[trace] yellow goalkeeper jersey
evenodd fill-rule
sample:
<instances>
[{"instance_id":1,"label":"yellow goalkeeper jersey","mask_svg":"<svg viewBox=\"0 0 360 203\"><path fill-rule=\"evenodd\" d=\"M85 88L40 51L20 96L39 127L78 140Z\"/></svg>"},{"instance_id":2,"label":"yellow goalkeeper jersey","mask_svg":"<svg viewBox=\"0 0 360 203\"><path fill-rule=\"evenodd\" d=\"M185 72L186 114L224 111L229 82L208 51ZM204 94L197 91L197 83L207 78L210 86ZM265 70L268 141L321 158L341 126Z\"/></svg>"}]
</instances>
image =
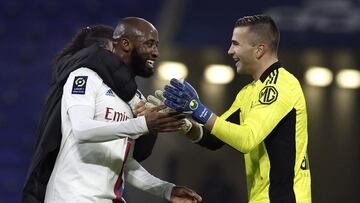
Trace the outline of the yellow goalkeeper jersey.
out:
<instances>
[{"instance_id":1,"label":"yellow goalkeeper jersey","mask_svg":"<svg viewBox=\"0 0 360 203\"><path fill-rule=\"evenodd\" d=\"M262 75L259 80L253 82L244 87L238 94L231 107L220 117L216 120L211 133L224 142L239 151L244 153L246 169L248 197L250 203L288 203L292 202L303 203L307 203L311 202L311 181L309 165L307 155L308 132L307 131L307 116L305 98L298 80L277 62L268 68ZM234 114L239 114L240 120L240 125L226 121L226 119Z\"/></svg>"}]
</instances>

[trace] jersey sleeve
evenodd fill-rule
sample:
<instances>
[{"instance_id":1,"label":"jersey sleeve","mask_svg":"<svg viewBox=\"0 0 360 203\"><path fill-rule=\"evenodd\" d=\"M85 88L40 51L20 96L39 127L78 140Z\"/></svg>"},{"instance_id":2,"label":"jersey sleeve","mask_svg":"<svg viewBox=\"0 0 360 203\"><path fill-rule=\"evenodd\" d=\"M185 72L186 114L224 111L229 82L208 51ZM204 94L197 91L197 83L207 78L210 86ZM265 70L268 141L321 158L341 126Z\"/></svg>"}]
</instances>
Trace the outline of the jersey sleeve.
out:
<instances>
[{"instance_id":1,"label":"jersey sleeve","mask_svg":"<svg viewBox=\"0 0 360 203\"><path fill-rule=\"evenodd\" d=\"M259 99L254 103L252 109L248 112L246 117L240 125L226 121L223 116L217 118L211 132L213 134L223 141L239 151L244 153L248 153L265 139L278 124L284 116L285 116L290 112L294 105L294 97L291 90L290 84L280 82L275 85L263 87L258 95ZM276 98L274 101L268 100L270 102L264 102L262 96L266 90L272 91L275 95L276 90ZM239 97L236 99L247 99L245 98Z\"/></svg>"},{"instance_id":2,"label":"jersey sleeve","mask_svg":"<svg viewBox=\"0 0 360 203\"><path fill-rule=\"evenodd\" d=\"M102 80L96 73L89 69L85 68L80 68L71 73L67 80L66 84L64 86L63 92L62 105L65 105L65 111L68 115L71 123L72 130L76 139L80 142L103 142L126 137L131 137L132 139L136 139L140 136L148 132L146 121L144 116L129 119L119 122L107 122L94 120L95 110L95 104L97 93L102 84Z\"/></svg>"},{"instance_id":3,"label":"jersey sleeve","mask_svg":"<svg viewBox=\"0 0 360 203\"><path fill-rule=\"evenodd\" d=\"M129 154L128 160L126 161L125 168L125 174L126 182L139 189L150 193L156 196L164 198L170 201L171 194L172 190L175 185L166 181L164 181L152 175L137 162L133 157L133 152L134 150L133 145L132 147Z\"/></svg>"},{"instance_id":4,"label":"jersey sleeve","mask_svg":"<svg viewBox=\"0 0 360 203\"><path fill-rule=\"evenodd\" d=\"M131 137L132 139L136 139L140 136L148 132L146 121L144 116L128 119L124 121L118 122L108 122L93 120L94 111L95 110L88 106L84 106L79 105L69 108L68 113L74 135L77 140L82 143L89 142L103 142L126 137Z\"/></svg>"},{"instance_id":5,"label":"jersey sleeve","mask_svg":"<svg viewBox=\"0 0 360 203\"><path fill-rule=\"evenodd\" d=\"M61 105L66 105L66 112L71 106L82 105L89 106L95 109L95 101L96 95L102 83L102 79L94 72L89 69L85 68L81 68L72 72L69 76L63 88L63 96L62 100L63 104Z\"/></svg>"},{"instance_id":6,"label":"jersey sleeve","mask_svg":"<svg viewBox=\"0 0 360 203\"><path fill-rule=\"evenodd\" d=\"M211 150L216 150L222 147L225 143L217 137L212 134L211 133L211 132L204 127L202 127L203 129L203 134L201 139L197 142L194 142L197 144ZM223 119L229 121L229 116L230 118L232 114L236 113L239 108L237 107L236 106L236 102L234 102L228 110L219 117Z\"/></svg>"}]
</instances>

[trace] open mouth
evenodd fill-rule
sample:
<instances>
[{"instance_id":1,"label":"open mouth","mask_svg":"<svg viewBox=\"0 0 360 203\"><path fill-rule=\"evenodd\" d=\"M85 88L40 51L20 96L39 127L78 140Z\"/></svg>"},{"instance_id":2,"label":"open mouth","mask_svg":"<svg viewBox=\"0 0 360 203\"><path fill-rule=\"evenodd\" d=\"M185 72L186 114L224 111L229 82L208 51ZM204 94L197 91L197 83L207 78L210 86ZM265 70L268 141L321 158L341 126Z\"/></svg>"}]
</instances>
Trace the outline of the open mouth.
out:
<instances>
[{"instance_id":1,"label":"open mouth","mask_svg":"<svg viewBox=\"0 0 360 203\"><path fill-rule=\"evenodd\" d=\"M148 64L149 67L154 68L155 61L153 60L148 60L147 59L146 64Z\"/></svg>"},{"instance_id":2,"label":"open mouth","mask_svg":"<svg viewBox=\"0 0 360 203\"><path fill-rule=\"evenodd\" d=\"M240 62L240 59L236 58L234 58L234 60L236 64L235 63L236 67Z\"/></svg>"}]
</instances>

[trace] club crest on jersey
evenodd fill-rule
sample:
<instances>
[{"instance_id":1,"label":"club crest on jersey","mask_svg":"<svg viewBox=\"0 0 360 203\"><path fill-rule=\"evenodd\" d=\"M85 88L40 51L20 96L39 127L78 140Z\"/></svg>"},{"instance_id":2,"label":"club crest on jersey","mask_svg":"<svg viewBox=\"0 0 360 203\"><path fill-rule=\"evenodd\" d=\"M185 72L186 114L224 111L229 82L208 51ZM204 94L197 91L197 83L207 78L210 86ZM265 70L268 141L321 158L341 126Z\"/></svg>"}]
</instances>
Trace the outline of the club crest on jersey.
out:
<instances>
[{"instance_id":1,"label":"club crest on jersey","mask_svg":"<svg viewBox=\"0 0 360 203\"><path fill-rule=\"evenodd\" d=\"M114 97L114 94L112 90L110 88L105 94L106 96L110 96Z\"/></svg>"},{"instance_id":2,"label":"club crest on jersey","mask_svg":"<svg viewBox=\"0 0 360 203\"><path fill-rule=\"evenodd\" d=\"M87 80L88 76L75 76L72 90L72 94L85 94Z\"/></svg>"},{"instance_id":3,"label":"club crest on jersey","mask_svg":"<svg viewBox=\"0 0 360 203\"><path fill-rule=\"evenodd\" d=\"M277 100L278 94L278 93L275 87L271 86L266 86L260 91L259 96L259 102L262 104L270 104Z\"/></svg>"}]
</instances>

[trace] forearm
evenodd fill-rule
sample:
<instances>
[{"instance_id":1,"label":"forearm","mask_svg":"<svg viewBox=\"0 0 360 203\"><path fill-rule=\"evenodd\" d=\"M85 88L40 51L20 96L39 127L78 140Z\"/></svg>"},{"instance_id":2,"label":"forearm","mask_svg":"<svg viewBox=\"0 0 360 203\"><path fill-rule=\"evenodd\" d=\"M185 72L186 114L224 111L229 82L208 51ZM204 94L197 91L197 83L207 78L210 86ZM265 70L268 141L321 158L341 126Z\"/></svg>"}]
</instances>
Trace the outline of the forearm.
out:
<instances>
[{"instance_id":1,"label":"forearm","mask_svg":"<svg viewBox=\"0 0 360 203\"><path fill-rule=\"evenodd\" d=\"M244 153L248 153L249 152L262 141L264 136L263 136L258 133L256 134L250 125L245 124L241 125L236 124L226 121L225 120L220 118L216 118L213 124L212 123L211 133L221 140L237 150Z\"/></svg>"},{"instance_id":2,"label":"forearm","mask_svg":"<svg viewBox=\"0 0 360 203\"><path fill-rule=\"evenodd\" d=\"M74 106L69 109L68 112L72 126L72 129L75 136L80 142L103 142L121 138L126 137L130 137L133 139L137 138L148 131L146 124L145 118L143 117L134 118L119 122L108 122L93 120L92 115L93 117L92 108L85 106Z\"/></svg>"},{"instance_id":3,"label":"forearm","mask_svg":"<svg viewBox=\"0 0 360 203\"><path fill-rule=\"evenodd\" d=\"M211 132L216 121L218 117L215 113L212 113L211 117L209 119L205 124L206 125L204 125L206 129L207 129Z\"/></svg>"},{"instance_id":4,"label":"forearm","mask_svg":"<svg viewBox=\"0 0 360 203\"><path fill-rule=\"evenodd\" d=\"M150 193L156 196L157 196L170 200L171 193L173 188L175 185L171 183L167 182L155 177L152 175L141 166L137 161L132 158L129 158L125 166L125 171L126 181L135 187L139 189Z\"/></svg>"}]
</instances>

